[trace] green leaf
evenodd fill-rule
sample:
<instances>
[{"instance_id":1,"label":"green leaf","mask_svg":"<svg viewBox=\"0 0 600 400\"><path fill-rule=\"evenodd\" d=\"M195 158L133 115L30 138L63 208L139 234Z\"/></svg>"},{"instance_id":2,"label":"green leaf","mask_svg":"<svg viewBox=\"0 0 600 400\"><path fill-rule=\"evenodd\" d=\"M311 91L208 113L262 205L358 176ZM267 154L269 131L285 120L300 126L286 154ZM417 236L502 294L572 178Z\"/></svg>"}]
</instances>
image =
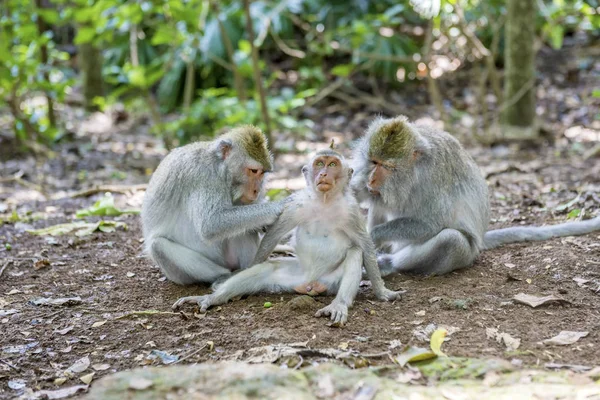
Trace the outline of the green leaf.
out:
<instances>
[{"instance_id":1,"label":"green leaf","mask_svg":"<svg viewBox=\"0 0 600 400\"><path fill-rule=\"evenodd\" d=\"M447 330L445 329L436 329L432 334L430 340L430 347L433 352L438 356L447 356L441 351L441 347L444 341L444 339L447 334Z\"/></svg>"},{"instance_id":2,"label":"green leaf","mask_svg":"<svg viewBox=\"0 0 600 400\"><path fill-rule=\"evenodd\" d=\"M600 98L600 89L594 89L592 93L592 96L596 98Z\"/></svg>"},{"instance_id":3,"label":"green leaf","mask_svg":"<svg viewBox=\"0 0 600 400\"><path fill-rule=\"evenodd\" d=\"M123 222L111 221L100 221L92 223L88 223L80 221L75 222L55 225L37 230L27 230L27 232L34 235L51 236L60 236L75 231L75 235L80 237L89 235L98 230L105 232L112 231L117 228L122 228L127 229L127 225Z\"/></svg>"},{"instance_id":4,"label":"green leaf","mask_svg":"<svg viewBox=\"0 0 600 400\"><path fill-rule=\"evenodd\" d=\"M142 88L146 88L146 82L145 69L142 65L137 67L134 67L127 72L127 77L131 85Z\"/></svg>"},{"instance_id":5,"label":"green leaf","mask_svg":"<svg viewBox=\"0 0 600 400\"><path fill-rule=\"evenodd\" d=\"M580 209L574 209L567 214L567 219L573 219L579 217L579 214L580 216L582 210Z\"/></svg>"},{"instance_id":6,"label":"green leaf","mask_svg":"<svg viewBox=\"0 0 600 400\"><path fill-rule=\"evenodd\" d=\"M59 14L57 10L47 9L40 10L42 9L38 10L38 14L42 17L43 20L52 25L56 24L59 20Z\"/></svg>"},{"instance_id":7,"label":"green leaf","mask_svg":"<svg viewBox=\"0 0 600 400\"><path fill-rule=\"evenodd\" d=\"M577 197L572 200L568 202L555 207L555 211L564 211L568 209L578 202L580 198L580 196L578 193Z\"/></svg>"},{"instance_id":8,"label":"green leaf","mask_svg":"<svg viewBox=\"0 0 600 400\"><path fill-rule=\"evenodd\" d=\"M412 346L408 346L404 349L403 353L396 357L396 362L401 366L405 366L407 363L431 359L437 357L435 353L429 349L416 347Z\"/></svg>"},{"instance_id":9,"label":"green leaf","mask_svg":"<svg viewBox=\"0 0 600 400\"><path fill-rule=\"evenodd\" d=\"M249 41L247 40L241 40L238 42L238 46L239 50L247 55L251 54L251 46Z\"/></svg>"},{"instance_id":10,"label":"green leaf","mask_svg":"<svg viewBox=\"0 0 600 400\"><path fill-rule=\"evenodd\" d=\"M108 192L103 198L99 200L92 206L86 209L78 210L76 213L76 218L81 218L89 216L118 216L124 214L139 214L140 211L132 209L128 210L121 210L115 207L113 196Z\"/></svg>"},{"instance_id":11,"label":"green leaf","mask_svg":"<svg viewBox=\"0 0 600 400\"><path fill-rule=\"evenodd\" d=\"M550 28L550 33L549 31L551 45L553 48L557 50L561 48L563 41L565 28L561 25L555 25Z\"/></svg>"},{"instance_id":12,"label":"green leaf","mask_svg":"<svg viewBox=\"0 0 600 400\"><path fill-rule=\"evenodd\" d=\"M89 43L95 37L96 33L95 29L90 27L82 27L78 29L77 34L74 40L75 45L76 44L80 44Z\"/></svg>"},{"instance_id":13,"label":"green leaf","mask_svg":"<svg viewBox=\"0 0 600 400\"><path fill-rule=\"evenodd\" d=\"M348 77L354 68L354 64L340 64L342 65L338 65L331 70L331 74L342 77Z\"/></svg>"}]
</instances>

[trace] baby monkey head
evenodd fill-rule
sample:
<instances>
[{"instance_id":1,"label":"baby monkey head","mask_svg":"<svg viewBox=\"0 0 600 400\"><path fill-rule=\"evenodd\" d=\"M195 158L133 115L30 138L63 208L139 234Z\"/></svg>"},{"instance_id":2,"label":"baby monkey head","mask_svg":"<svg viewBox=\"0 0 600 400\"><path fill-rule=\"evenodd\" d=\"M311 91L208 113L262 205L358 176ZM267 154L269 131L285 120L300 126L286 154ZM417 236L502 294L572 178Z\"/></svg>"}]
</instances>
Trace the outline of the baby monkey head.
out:
<instances>
[{"instance_id":1,"label":"baby monkey head","mask_svg":"<svg viewBox=\"0 0 600 400\"><path fill-rule=\"evenodd\" d=\"M232 195L234 203L250 204L259 199L264 193L265 174L272 170L272 156L268 150L266 137L259 128L252 126L242 126L233 129L216 140L217 154L224 162L232 181Z\"/></svg>"},{"instance_id":2,"label":"baby monkey head","mask_svg":"<svg viewBox=\"0 0 600 400\"><path fill-rule=\"evenodd\" d=\"M351 178L353 171L347 164L343 156L339 153L331 149L319 150L312 158L309 164L303 166L302 171L305 177L308 187L312 188L317 193L325 194L329 195L335 193L341 192L347 187L349 179Z\"/></svg>"}]
</instances>

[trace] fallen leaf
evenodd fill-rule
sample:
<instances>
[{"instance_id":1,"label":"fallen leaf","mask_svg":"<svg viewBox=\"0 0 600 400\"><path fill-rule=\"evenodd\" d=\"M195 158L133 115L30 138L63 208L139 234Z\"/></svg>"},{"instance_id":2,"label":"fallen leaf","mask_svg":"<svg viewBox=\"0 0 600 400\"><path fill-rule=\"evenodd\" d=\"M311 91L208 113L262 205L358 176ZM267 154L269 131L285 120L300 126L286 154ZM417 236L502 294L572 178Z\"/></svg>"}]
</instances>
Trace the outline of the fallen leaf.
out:
<instances>
[{"instance_id":1,"label":"fallen leaf","mask_svg":"<svg viewBox=\"0 0 600 400\"><path fill-rule=\"evenodd\" d=\"M214 348L214 342L212 341L207 341L206 344L208 347L209 351L212 351Z\"/></svg>"},{"instance_id":2,"label":"fallen leaf","mask_svg":"<svg viewBox=\"0 0 600 400\"><path fill-rule=\"evenodd\" d=\"M543 367L550 369L568 369L577 372L583 372L592 370L592 367L588 366L579 365L567 364L547 363Z\"/></svg>"},{"instance_id":3,"label":"fallen leaf","mask_svg":"<svg viewBox=\"0 0 600 400\"><path fill-rule=\"evenodd\" d=\"M442 300L443 298L439 296L435 296L433 297L428 300L431 304Z\"/></svg>"},{"instance_id":4,"label":"fallen leaf","mask_svg":"<svg viewBox=\"0 0 600 400\"><path fill-rule=\"evenodd\" d=\"M76 218L81 218L89 216L119 216L123 214L139 214L141 210L133 209L121 210L116 207L114 203L114 199L111 193L106 193L104 197L97 201L90 207L86 209L78 210L76 213Z\"/></svg>"},{"instance_id":5,"label":"fallen leaf","mask_svg":"<svg viewBox=\"0 0 600 400\"><path fill-rule=\"evenodd\" d=\"M512 268L511 269L515 267L516 267L516 265L511 263L507 263L503 264L508 268Z\"/></svg>"},{"instance_id":6,"label":"fallen leaf","mask_svg":"<svg viewBox=\"0 0 600 400\"><path fill-rule=\"evenodd\" d=\"M47 259L42 259L34 262L34 269L37 270L39 270L50 266L51 264L49 260Z\"/></svg>"},{"instance_id":7,"label":"fallen leaf","mask_svg":"<svg viewBox=\"0 0 600 400\"><path fill-rule=\"evenodd\" d=\"M528 278L527 280L526 278L526 282L529 284L533 283L532 282L532 279Z\"/></svg>"},{"instance_id":8,"label":"fallen leaf","mask_svg":"<svg viewBox=\"0 0 600 400\"><path fill-rule=\"evenodd\" d=\"M587 336L589 332L565 331L561 331L558 335L549 339L544 340L543 343L547 345L568 345L572 344L576 342L580 339Z\"/></svg>"},{"instance_id":9,"label":"fallen leaf","mask_svg":"<svg viewBox=\"0 0 600 400\"><path fill-rule=\"evenodd\" d=\"M68 333L75 328L73 327L75 326L69 326L65 328L60 330L56 330L55 333L57 333L61 335L64 335Z\"/></svg>"},{"instance_id":10,"label":"fallen leaf","mask_svg":"<svg viewBox=\"0 0 600 400\"><path fill-rule=\"evenodd\" d=\"M443 329L438 329L433 332L431 336L430 343L431 350L438 356L447 356L441 351L441 347L447 334L447 330L442 328Z\"/></svg>"},{"instance_id":11,"label":"fallen leaf","mask_svg":"<svg viewBox=\"0 0 600 400\"><path fill-rule=\"evenodd\" d=\"M34 305L46 305L57 306L66 305L68 306L80 304L82 301L81 297L77 296L76 297L64 298L50 299L52 298L40 298L28 301Z\"/></svg>"},{"instance_id":12,"label":"fallen leaf","mask_svg":"<svg viewBox=\"0 0 600 400\"><path fill-rule=\"evenodd\" d=\"M154 385L153 381L143 378L134 378L130 380L129 384L129 388L135 390L144 390L149 388Z\"/></svg>"},{"instance_id":13,"label":"fallen leaf","mask_svg":"<svg viewBox=\"0 0 600 400\"><path fill-rule=\"evenodd\" d=\"M93 364L92 367L95 371L102 371L106 370L110 368L110 364Z\"/></svg>"},{"instance_id":14,"label":"fallen leaf","mask_svg":"<svg viewBox=\"0 0 600 400\"><path fill-rule=\"evenodd\" d=\"M503 343L506 347L507 350L512 351L516 350L520 345L520 339L514 338L508 334L503 332L499 332L496 328L486 328L486 335L488 338L496 340L499 343Z\"/></svg>"},{"instance_id":15,"label":"fallen leaf","mask_svg":"<svg viewBox=\"0 0 600 400\"><path fill-rule=\"evenodd\" d=\"M416 314L414 315L419 316L425 316L426 313L425 310L422 310L414 313Z\"/></svg>"},{"instance_id":16,"label":"fallen leaf","mask_svg":"<svg viewBox=\"0 0 600 400\"><path fill-rule=\"evenodd\" d=\"M586 283L590 282L590 280L588 279L579 278L575 277L577 278L573 278L573 281L575 281L579 287L584 287Z\"/></svg>"},{"instance_id":17,"label":"fallen leaf","mask_svg":"<svg viewBox=\"0 0 600 400\"><path fill-rule=\"evenodd\" d=\"M59 351L63 353L67 353L71 352L72 348L72 346L67 346L66 348L59 350Z\"/></svg>"},{"instance_id":18,"label":"fallen leaf","mask_svg":"<svg viewBox=\"0 0 600 400\"><path fill-rule=\"evenodd\" d=\"M403 353L396 357L396 362L401 366L405 366L407 363L425 360L437 357L436 354L429 349L416 347L412 346L408 346L404 349Z\"/></svg>"},{"instance_id":19,"label":"fallen leaf","mask_svg":"<svg viewBox=\"0 0 600 400\"><path fill-rule=\"evenodd\" d=\"M0 317L4 317L6 316L15 314L19 312L18 310L14 309L10 309L8 310L0 310Z\"/></svg>"},{"instance_id":20,"label":"fallen leaf","mask_svg":"<svg viewBox=\"0 0 600 400\"><path fill-rule=\"evenodd\" d=\"M127 272L126 276L130 278L135 276L135 273L131 272Z\"/></svg>"},{"instance_id":21,"label":"fallen leaf","mask_svg":"<svg viewBox=\"0 0 600 400\"><path fill-rule=\"evenodd\" d=\"M84 383L88 385L90 384L92 380L94 375L95 375L95 372L92 372L90 373L80 377L80 380Z\"/></svg>"},{"instance_id":22,"label":"fallen leaf","mask_svg":"<svg viewBox=\"0 0 600 400\"><path fill-rule=\"evenodd\" d=\"M54 384L58 386L60 386L66 382L67 380L67 378L65 377L59 377L54 380Z\"/></svg>"},{"instance_id":23,"label":"fallen leaf","mask_svg":"<svg viewBox=\"0 0 600 400\"><path fill-rule=\"evenodd\" d=\"M400 340L395 339L391 341L388 347L391 349L394 349L400 347L402 344Z\"/></svg>"},{"instance_id":24,"label":"fallen leaf","mask_svg":"<svg viewBox=\"0 0 600 400\"><path fill-rule=\"evenodd\" d=\"M8 387L11 389L16 390L20 390L26 387L26 381L23 379L12 379L8 381Z\"/></svg>"},{"instance_id":25,"label":"fallen leaf","mask_svg":"<svg viewBox=\"0 0 600 400\"><path fill-rule=\"evenodd\" d=\"M101 326L105 324L106 324L107 320L102 320L104 321L98 321L92 324L92 328L96 328Z\"/></svg>"},{"instance_id":26,"label":"fallen leaf","mask_svg":"<svg viewBox=\"0 0 600 400\"><path fill-rule=\"evenodd\" d=\"M88 385L78 385L74 386L65 388L57 390L42 390L34 393L32 397L37 399L38 398L42 398L50 400L54 400L61 399L73 396L80 391L84 391L88 389Z\"/></svg>"},{"instance_id":27,"label":"fallen leaf","mask_svg":"<svg viewBox=\"0 0 600 400\"><path fill-rule=\"evenodd\" d=\"M79 221L77 222L60 224L36 230L26 230L26 232L35 235L44 235L57 236L66 234L75 231L75 235L79 237L90 235L97 230L104 232L114 232L118 228L127 229L127 225L123 222L117 221L100 221L89 223Z\"/></svg>"},{"instance_id":28,"label":"fallen leaf","mask_svg":"<svg viewBox=\"0 0 600 400\"><path fill-rule=\"evenodd\" d=\"M86 357L81 358L71 365L64 373L67 376L72 376L76 374L80 373L84 371L90 366L90 362L89 357L85 356Z\"/></svg>"},{"instance_id":29,"label":"fallen leaf","mask_svg":"<svg viewBox=\"0 0 600 400\"><path fill-rule=\"evenodd\" d=\"M517 302L528 305L534 308L548 303L555 302L568 302L568 301L559 297L552 295L540 297L531 295L528 295L523 293L519 293L512 298Z\"/></svg>"},{"instance_id":30,"label":"fallen leaf","mask_svg":"<svg viewBox=\"0 0 600 400\"><path fill-rule=\"evenodd\" d=\"M20 290L16 289L13 289L11 290L5 294L9 295L12 295L22 293Z\"/></svg>"},{"instance_id":31,"label":"fallen leaf","mask_svg":"<svg viewBox=\"0 0 600 400\"><path fill-rule=\"evenodd\" d=\"M161 362L166 365L173 363L179 359L179 356L175 355L172 355L166 352L159 350L152 350L150 353L149 357L160 358Z\"/></svg>"},{"instance_id":32,"label":"fallen leaf","mask_svg":"<svg viewBox=\"0 0 600 400\"><path fill-rule=\"evenodd\" d=\"M348 348L348 343L346 342L341 342L338 346L339 349L343 350L347 350Z\"/></svg>"}]
</instances>

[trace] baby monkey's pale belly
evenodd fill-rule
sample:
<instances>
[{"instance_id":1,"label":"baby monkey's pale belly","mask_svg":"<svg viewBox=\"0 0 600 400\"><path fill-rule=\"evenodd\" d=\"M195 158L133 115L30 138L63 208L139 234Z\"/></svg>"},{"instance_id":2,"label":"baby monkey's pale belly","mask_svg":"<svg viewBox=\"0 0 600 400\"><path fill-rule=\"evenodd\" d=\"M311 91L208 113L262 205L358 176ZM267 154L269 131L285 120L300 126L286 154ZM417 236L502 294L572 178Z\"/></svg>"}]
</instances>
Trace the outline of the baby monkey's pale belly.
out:
<instances>
[{"instance_id":1,"label":"baby monkey's pale belly","mask_svg":"<svg viewBox=\"0 0 600 400\"><path fill-rule=\"evenodd\" d=\"M351 246L351 242L345 233L339 230L333 230L322 227L317 223L313 223L299 226L296 232L296 252L300 265L311 279L316 279L330 273L335 271L340 265L344 259L348 250Z\"/></svg>"}]
</instances>

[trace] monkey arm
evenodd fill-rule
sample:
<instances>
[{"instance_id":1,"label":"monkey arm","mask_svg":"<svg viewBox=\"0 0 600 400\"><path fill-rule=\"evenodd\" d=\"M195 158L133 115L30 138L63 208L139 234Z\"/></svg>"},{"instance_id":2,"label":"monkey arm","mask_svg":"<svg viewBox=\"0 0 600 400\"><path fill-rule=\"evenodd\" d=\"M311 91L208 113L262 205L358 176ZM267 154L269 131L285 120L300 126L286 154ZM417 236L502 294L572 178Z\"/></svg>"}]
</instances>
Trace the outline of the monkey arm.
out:
<instances>
[{"instance_id":1,"label":"monkey arm","mask_svg":"<svg viewBox=\"0 0 600 400\"><path fill-rule=\"evenodd\" d=\"M371 232L372 239L376 246L386 242L404 240L423 241L434 237L439 231L424 221L412 218L398 218L379 225L375 226Z\"/></svg>"},{"instance_id":2,"label":"monkey arm","mask_svg":"<svg viewBox=\"0 0 600 400\"><path fill-rule=\"evenodd\" d=\"M363 218L359 213L354 213L353 226L348 233L351 239L363 252L363 263L368 277L371 282L372 288L377 298L381 300L392 301L398 299L403 292L395 292L386 288L383 280L377 262L375 247L371 238L365 228Z\"/></svg>"},{"instance_id":3,"label":"monkey arm","mask_svg":"<svg viewBox=\"0 0 600 400\"><path fill-rule=\"evenodd\" d=\"M295 209L293 205L285 208L283 212L276 221L267 231L261 242L258 250L252 265L254 265L265 262L283 237L298 225Z\"/></svg>"},{"instance_id":4,"label":"monkey arm","mask_svg":"<svg viewBox=\"0 0 600 400\"><path fill-rule=\"evenodd\" d=\"M284 202L274 202L237 206L226 206L220 205L217 201L209 202L204 199L199 198L192 200L199 205L206 205L203 207L191 207L190 211L192 220L201 237L209 241L216 241L240 235L249 231L260 229L261 227L272 224L283 209Z\"/></svg>"}]
</instances>

